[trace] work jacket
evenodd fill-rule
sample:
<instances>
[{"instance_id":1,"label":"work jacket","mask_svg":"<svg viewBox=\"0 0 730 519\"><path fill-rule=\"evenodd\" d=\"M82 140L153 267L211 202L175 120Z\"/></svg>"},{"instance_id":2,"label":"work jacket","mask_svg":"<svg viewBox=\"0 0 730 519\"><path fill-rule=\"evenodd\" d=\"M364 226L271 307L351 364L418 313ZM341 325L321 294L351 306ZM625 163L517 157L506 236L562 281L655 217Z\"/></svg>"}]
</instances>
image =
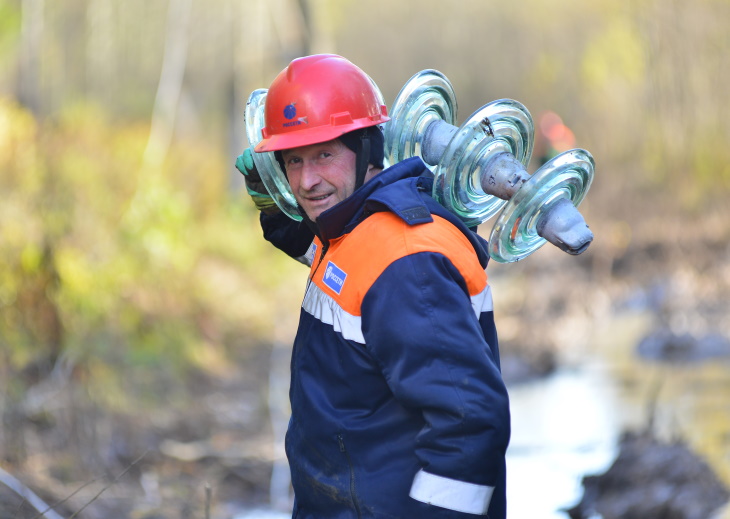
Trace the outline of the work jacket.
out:
<instances>
[{"instance_id":1,"label":"work jacket","mask_svg":"<svg viewBox=\"0 0 730 519\"><path fill-rule=\"evenodd\" d=\"M486 515L493 519L505 519L505 455L510 433L509 400L501 377L491 294L485 271L487 260L486 243L430 197L432 177L420 158L411 158L383 171L342 202L322 213L317 220L317 234L312 247L312 264L292 355L290 396L292 413L285 444L295 493L295 519L360 518L421 519Z\"/></svg>"}]
</instances>

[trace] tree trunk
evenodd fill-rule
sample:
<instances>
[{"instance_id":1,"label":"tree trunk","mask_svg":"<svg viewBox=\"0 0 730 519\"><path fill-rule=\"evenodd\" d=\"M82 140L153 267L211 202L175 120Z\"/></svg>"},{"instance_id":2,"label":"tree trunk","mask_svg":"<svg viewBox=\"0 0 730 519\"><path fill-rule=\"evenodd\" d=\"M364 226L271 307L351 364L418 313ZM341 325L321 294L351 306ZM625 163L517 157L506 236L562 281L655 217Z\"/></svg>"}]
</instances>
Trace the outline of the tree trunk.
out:
<instances>
[{"instance_id":1,"label":"tree trunk","mask_svg":"<svg viewBox=\"0 0 730 519\"><path fill-rule=\"evenodd\" d=\"M45 0L21 0L21 34L19 66L19 91L17 97L20 103L37 116L41 114L41 61L44 24L44 8Z\"/></svg>"},{"instance_id":2,"label":"tree trunk","mask_svg":"<svg viewBox=\"0 0 730 519\"><path fill-rule=\"evenodd\" d=\"M86 90L90 97L102 100L105 104L111 102L114 98L114 74L117 67L114 52L115 33L114 28L114 13L112 0L90 0L88 5L86 18L88 30L88 39L86 45Z\"/></svg>"},{"instance_id":3,"label":"tree trunk","mask_svg":"<svg viewBox=\"0 0 730 519\"><path fill-rule=\"evenodd\" d=\"M180 97L186 65L189 39L189 28L192 0L170 0L167 19L165 47L161 73L154 104L149 138L144 156L144 165L154 167L160 165L164 160L169 148L174 130L178 103Z\"/></svg>"}]
</instances>

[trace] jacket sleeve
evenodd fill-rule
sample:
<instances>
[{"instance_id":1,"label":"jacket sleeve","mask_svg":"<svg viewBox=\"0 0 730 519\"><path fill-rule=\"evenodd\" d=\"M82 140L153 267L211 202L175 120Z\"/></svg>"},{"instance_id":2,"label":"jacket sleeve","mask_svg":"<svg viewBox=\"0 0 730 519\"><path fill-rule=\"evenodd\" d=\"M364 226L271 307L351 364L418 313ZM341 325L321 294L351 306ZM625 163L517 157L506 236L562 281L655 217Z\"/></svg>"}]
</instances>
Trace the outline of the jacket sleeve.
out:
<instances>
[{"instance_id":1,"label":"jacket sleeve","mask_svg":"<svg viewBox=\"0 0 730 519\"><path fill-rule=\"evenodd\" d=\"M510 434L510 422L508 396L500 373L497 346L486 341L485 336L496 342L491 308L475 310L463 278L454 265L440 253L422 252L399 259L386 269L368 291L362 304L362 326L366 345L380 366L395 398L405 407L420 414L424 424L415 441L415 452L422 469L414 477L410 496L417 500L455 511L476 514L487 514L491 500L504 501L505 456Z\"/></svg>"},{"instance_id":2,"label":"jacket sleeve","mask_svg":"<svg viewBox=\"0 0 730 519\"><path fill-rule=\"evenodd\" d=\"M273 214L260 213L260 222L262 229L264 238L276 247L284 252L291 257L300 260L306 253L314 238L314 234L306 224L294 220L290 218L284 213L279 211Z\"/></svg>"}]
</instances>

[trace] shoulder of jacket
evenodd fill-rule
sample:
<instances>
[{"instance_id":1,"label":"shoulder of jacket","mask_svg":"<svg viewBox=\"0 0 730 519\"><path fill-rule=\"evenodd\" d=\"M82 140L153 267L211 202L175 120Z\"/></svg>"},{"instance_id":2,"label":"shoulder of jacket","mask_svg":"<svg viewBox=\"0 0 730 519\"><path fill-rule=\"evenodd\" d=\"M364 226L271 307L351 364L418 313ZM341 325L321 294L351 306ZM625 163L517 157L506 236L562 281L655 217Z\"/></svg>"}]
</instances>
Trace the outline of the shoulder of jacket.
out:
<instances>
[{"instance_id":1,"label":"shoulder of jacket","mask_svg":"<svg viewBox=\"0 0 730 519\"><path fill-rule=\"evenodd\" d=\"M422 213L414 208L412 218L405 218L402 212L396 213L385 211L374 213L364 220L353 232L359 242L371 243L380 249L390 248L394 255L401 256L424 251L440 252L455 248L465 247L472 249L468 239L461 230L446 219L438 215L430 213L427 207L422 208L428 215L427 219ZM425 220L418 223L413 222L417 219Z\"/></svg>"},{"instance_id":2,"label":"shoulder of jacket","mask_svg":"<svg viewBox=\"0 0 730 519\"><path fill-rule=\"evenodd\" d=\"M448 259L466 281L471 293L483 290L487 282L486 275L468 238L456 227L444 218L434 215L432 222L421 225L410 225L394 213L383 211L369 216L351 232L331 241L321 267L313 270L312 281L326 294L350 314L359 315L361 302L376 280L390 267L400 260L411 256L416 262L422 253L438 254Z\"/></svg>"}]
</instances>

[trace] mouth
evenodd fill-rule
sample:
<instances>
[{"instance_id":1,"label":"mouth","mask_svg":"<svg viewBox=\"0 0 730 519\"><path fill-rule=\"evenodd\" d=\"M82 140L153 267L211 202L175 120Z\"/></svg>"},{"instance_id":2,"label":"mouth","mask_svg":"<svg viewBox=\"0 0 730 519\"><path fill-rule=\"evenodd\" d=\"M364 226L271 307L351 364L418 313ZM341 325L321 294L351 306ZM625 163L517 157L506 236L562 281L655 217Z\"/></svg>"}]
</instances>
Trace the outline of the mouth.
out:
<instances>
[{"instance_id":1,"label":"mouth","mask_svg":"<svg viewBox=\"0 0 730 519\"><path fill-rule=\"evenodd\" d=\"M332 195L328 194L324 194L326 195L317 196L313 197L314 196L306 197L306 201L313 202L318 202L326 199L330 197Z\"/></svg>"},{"instance_id":2,"label":"mouth","mask_svg":"<svg viewBox=\"0 0 730 519\"><path fill-rule=\"evenodd\" d=\"M323 194L319 193L313 194L312 193L302 196L299 203L302 208L307 214L310 219L315 220L318 215L333 205L335 199L332 192Z\"/></svg>"}]
</instances>

